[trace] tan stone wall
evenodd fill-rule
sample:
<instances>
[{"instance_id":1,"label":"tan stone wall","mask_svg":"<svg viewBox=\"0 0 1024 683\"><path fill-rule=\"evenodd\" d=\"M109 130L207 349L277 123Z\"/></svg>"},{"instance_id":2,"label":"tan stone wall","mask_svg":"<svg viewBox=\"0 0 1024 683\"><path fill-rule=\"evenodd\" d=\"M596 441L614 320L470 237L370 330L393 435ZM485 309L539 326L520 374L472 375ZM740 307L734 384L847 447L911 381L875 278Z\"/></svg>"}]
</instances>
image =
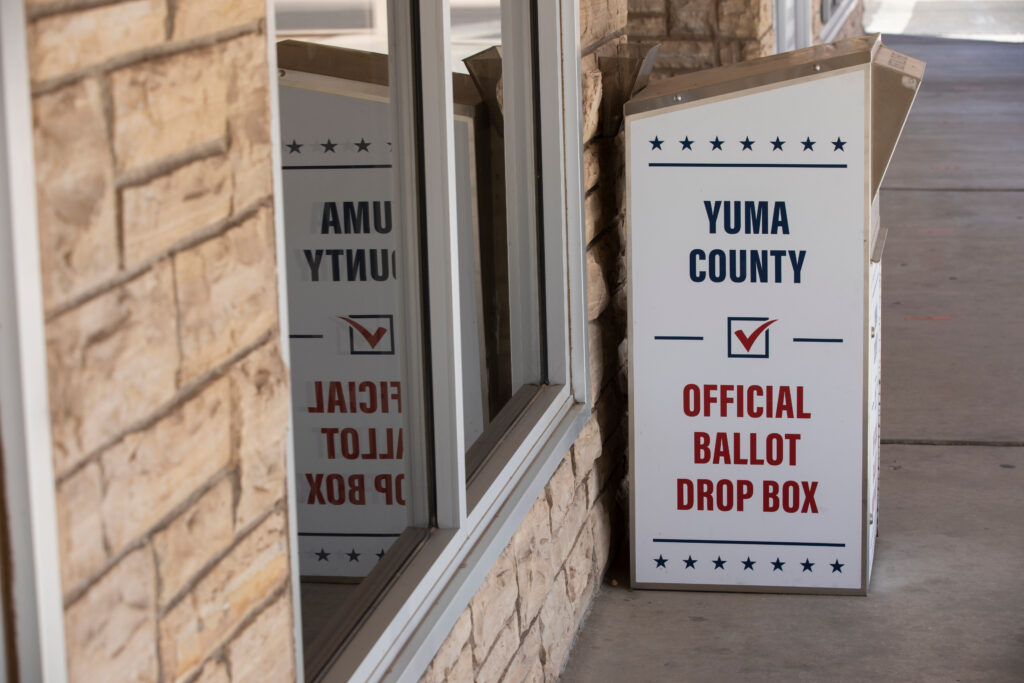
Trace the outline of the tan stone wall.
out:
<instances>
[{"instance_id":1,"label":"tan stone wall","mask_svg":"<svg viewBox=\"0 0 1024 683\"><path fill-rule=\"evenodd\" d=\"M628 34L630 42L647 46L660 45L652 79L691 71L738 62L772 53L774 44L772 0L629 0L629 15Z\"/></svg>"},{"instance_id":2,"label":"tan stone wall","mask_svg":"<svg viewBox=\"0 0 1024 683\"><path fill-rule=\"evenodd\" d=\"M773 0L629 0L629 20L627 33L631 42L647 46L660 44L653 79L774 54ZM835 40L853 37L862 33L863 2L858 1ZM811 0L812 38L815 43L821 43L821 0Z\"/></svg>"},{"instance_id":3,"label":"tan stone wall","mask_svg":"<svg viewBox=\"0 0 1024 683\"><path fill-rule=\"evenodd\" d=\"M604 135L601 118L602 78L597 66L597 55L614 54L617 46L625 42L626 0L581 0L584 168L587 256L588 330L593 411L584 428L434 658L421 681L554 681L559 675L614 550L623 537L624 496L620 493L624 473L627 432L624 363L625 352L624 183L623 135Z\"/></svg>"},{"instance_id":4,"label":"tan stone wall","mask_svg":"<svg viewBox=\"0 0 1024 683\"><path fill-rule=\"evenodd\" d=\"M288 403L287 378L279 351L271 173L269 98L264 0L26 0L32 91L49 381L68 663L71 681L287 680L294 677L284 461Z\"/></svg>"}]
</instances>

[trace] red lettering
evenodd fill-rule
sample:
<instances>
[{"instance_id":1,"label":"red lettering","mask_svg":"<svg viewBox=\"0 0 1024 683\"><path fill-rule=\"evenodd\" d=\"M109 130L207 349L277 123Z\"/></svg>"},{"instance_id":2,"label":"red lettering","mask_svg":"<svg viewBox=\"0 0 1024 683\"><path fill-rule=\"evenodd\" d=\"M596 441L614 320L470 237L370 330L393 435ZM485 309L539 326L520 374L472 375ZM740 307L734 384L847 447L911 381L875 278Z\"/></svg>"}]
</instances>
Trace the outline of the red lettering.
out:
<instances>
[{"instance_id":1,"label":"red lettering","mask_svg":"<svg viewBox=\"0 0 1024 683\"><path fill-rule=\"evenodd\" d=\"M710 435L705 432L694 432L694 462L697 464L706 464L710 462L711 455L709 446L710 442Z\"/></svg>"},{"instance_id":2,"label":"red lettering","mask_svg":"<svg viewBox=\"0 0 1024 683\"><path fill-rule=\"evenodd\" d=\"M307 504L323 504L326 502L321 491L324 475L322 474L316 474L306 473L306 480L310 487L309 494L307 500Z\"/></svg>"}]
</instances>

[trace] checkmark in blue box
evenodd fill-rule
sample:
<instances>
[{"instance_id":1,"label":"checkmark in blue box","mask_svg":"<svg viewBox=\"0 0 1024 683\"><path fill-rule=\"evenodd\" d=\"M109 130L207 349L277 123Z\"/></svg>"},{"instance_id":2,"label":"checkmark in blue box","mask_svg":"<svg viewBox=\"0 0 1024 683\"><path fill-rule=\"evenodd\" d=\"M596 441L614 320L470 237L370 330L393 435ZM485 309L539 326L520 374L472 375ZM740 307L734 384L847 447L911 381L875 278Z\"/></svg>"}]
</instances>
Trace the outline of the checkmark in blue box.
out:
<instances>
[{"instance_id":1,"label":"checkmark in blue box","mask_svg":"<svg viewBox=\"0 0 1024 683\"><path fill-rule=\"evenodd\" d=\"M770 346L770 326L778 320L765 317L728 317L727 322L727 354L729 358L768 358Z\"/></svg>"}]
</instances>

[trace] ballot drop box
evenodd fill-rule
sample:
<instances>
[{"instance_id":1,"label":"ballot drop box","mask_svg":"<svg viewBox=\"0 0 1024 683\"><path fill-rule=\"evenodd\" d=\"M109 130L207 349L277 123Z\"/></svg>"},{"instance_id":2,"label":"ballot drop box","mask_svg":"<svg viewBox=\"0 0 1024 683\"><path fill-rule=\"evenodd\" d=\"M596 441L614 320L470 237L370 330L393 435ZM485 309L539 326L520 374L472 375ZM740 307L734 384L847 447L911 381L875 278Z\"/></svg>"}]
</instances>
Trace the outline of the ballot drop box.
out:
<instances>
[{"instance_id":1,"label":"ballot drop box","mask_svg":"<svg viewBox=\"0 0 1024 683\"><path fill-rule=\"evenodd\" d=\"M640 588L865 594L868 588L878 519L881 253L885 235L877 214L877 191L922 78L925 64L882 46L879 35L864 37L657 81L638 93L625 106L628 191L628 241L631 546L631 582Z\"/></svg>"}]
</instances>

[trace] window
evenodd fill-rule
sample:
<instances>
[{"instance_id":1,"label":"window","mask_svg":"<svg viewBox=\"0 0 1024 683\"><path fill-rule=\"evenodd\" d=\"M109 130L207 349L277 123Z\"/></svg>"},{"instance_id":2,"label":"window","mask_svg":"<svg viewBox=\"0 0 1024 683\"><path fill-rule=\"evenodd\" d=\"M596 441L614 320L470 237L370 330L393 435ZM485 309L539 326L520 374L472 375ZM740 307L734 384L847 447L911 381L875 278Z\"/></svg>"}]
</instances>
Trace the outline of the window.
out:
<instances>
[{"instance_id":1,"label":"window","mask_svg":"<svg viewBox=\"0 0 1024 683\"><path fill-rule=\"evenodd\" d=\"M822 25L821 38L822 42L829 42L834 40L850 15L856 4L855 0L821 0L820 17Z\"/></svg>"},{"instance_id":2,"label":"window","mask_svg":"<svg viewBox=\"0 0 1024 683\"><path fill-rule=\"evenodd\" d=\"M405 677L421 673L554 470L587 417L578 22L575 2L470 0L420 4L376 1L277 2L280 144L284 204L280 262L285 264L287 317L293 388L293 509L299 535L293 545L300 569L306 679Z\"/></svg>"}]
</instances>

